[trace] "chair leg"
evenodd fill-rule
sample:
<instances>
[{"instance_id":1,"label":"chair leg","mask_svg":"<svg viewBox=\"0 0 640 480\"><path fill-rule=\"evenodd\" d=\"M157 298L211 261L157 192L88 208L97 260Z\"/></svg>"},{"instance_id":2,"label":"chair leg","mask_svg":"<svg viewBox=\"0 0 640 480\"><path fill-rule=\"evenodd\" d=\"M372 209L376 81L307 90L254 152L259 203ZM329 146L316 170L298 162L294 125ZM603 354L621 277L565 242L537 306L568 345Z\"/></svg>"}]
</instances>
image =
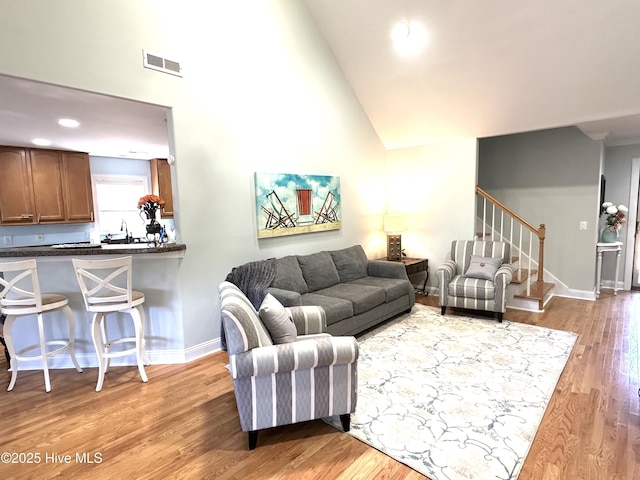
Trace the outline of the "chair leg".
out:
<instances>
[{"instance_id":1,"label":"chair leg","mask_svg":"<svg viewBox=\"0 0 640 480\"><path fill-rule=\"evenodd\" d=\"M75 355L75 321L71 309L67 306L63 307L63 311L66 316L68 320L69 330L69 335L68 346L70 357L78 373L83 371L78 362Z\"/></svg>"},{"instance_id":2,"label":"chair leg","mask_svg":"<svg viewBox=\"0 0 640 480\"><path fill-rule=\"evenodd\" d=\"M96 392L99 392L102 388L106 368L105 370L104 346L101 340L101 332L104 331L101 326L105 319L105 315L102 313L95 313L92 320L91 329L92 339L98 360L98 379L96 387Z\"/></svg>"},{"instance_id":3,"label":"chair leg","mask_svg":"<svg viewBox=\"0 0 640 480\"><path fill-rule=\"evenodd\" d=\"M445 315L446 309L448 307L444 306L441 306L441 315Z\"/></svg>"},{"instance_id":4,"label":"chair leg","mask_svg":"<svg viewBox=\"0 0 640 480\"><path fill-rule=\"evenodd\" d=\"M140 307L135 307L128 312L131 314L134 324L135 333L136 355L136 359L139 372L143 382L147 382L148 380L144 367L145 356L143 340L143 327L141 322Z\"/></svg>"},{"instance_id":5,"label":"chair leg","mask_svg":"<svg viewBox=\"0 0 640 480\"><path fill-rule=\"evenodd\" d=\"M151 362L147 353L146 348L145 329L146 323L146 319L143 306L141 305L136 307L140 313L141 323L141 331L142 345L143 357L144 365L150 365Z\"/></svg>"},{"instance_id":6,"label":"chair leg","mask_svg":"<svg viewBox=\"0 0 640 480\"><path fill-rule=\"evenodd\" d=\"M501 312L497 312L497 318L499 323L502 323L503 319L503 313Z\"/></svg>"},{"instance_id":7,"label":"chair leg","mask_svg":"<svg viewBox=\"0 0 640 480\"><path fill-rule=\"evenodd\" d=\"M39 341L41 352L41 356L43 367L43 373L45 381L45 388L46 392L50 392L51 388L50 381L48 365L48 359L46 346L46 342L44 334L44 325L42 312L36 315L38 320Z\"/></svg>"},{"instance_id":8,"label":"chair leg","mask_svg":"<svg viewBox=\"0 0 640 480\"><path fill-rule=\"evenodd\" d=\"M349 432L350 428L350 421L351 417L350 414L342 414L341 416L340 414L340 419L343 429L344 432Z\"/></svg>"},{"instance_id":9,"label":"chair leg","mask_svg":"<svg viewBox=\"0 0 640 480\"><path fill-rule=\"evenodd\" d=\"M9 362L12 373L10 382L7 391L10 391L14 388L17 376L18 364L16 354L13 344L12 335L13 324L16 317L12 315L7 315L5 319L4 328L3 326L4 336L5 340L10 359Z\"/></svg>"},{"instance_id":10,"label":"chair leg","mask_svg":"<svg viewBox=\"0 0 640 480\"><path fill-rule=\"evenodd\" d=\"M102 317L99 322L101 335L101 350L107 354L111 352L111 345L109 341L107 326L107 313L101 313ZM106 373L110 366L110 357L103 357L104 365L104 373Z\"/></svg>"},{"instance_id":11,"label":"chair leg","mask_svg":"<svg viewBox=\"0 0 640 480\"><path fill-rule=\"evenodd\" d=\"M249 450L253 450L256 448L257 444L258 435L258 431L249 431L248 434L248 444Z\"/></svg>"}]
</instances>

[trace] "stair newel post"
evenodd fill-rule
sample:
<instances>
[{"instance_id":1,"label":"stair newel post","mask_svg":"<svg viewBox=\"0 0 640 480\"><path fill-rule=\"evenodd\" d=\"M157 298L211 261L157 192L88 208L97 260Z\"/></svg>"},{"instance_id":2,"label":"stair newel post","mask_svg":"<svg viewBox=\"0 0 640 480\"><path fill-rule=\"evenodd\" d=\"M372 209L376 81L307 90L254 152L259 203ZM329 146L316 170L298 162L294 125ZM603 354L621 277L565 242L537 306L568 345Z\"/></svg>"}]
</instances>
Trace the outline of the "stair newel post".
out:
<instances>
[{"instance_id":1,"label":"stair newel post","mask_svg":"<svg viewBox=\"0 0 640 480\"><path fill-rule=\"evenodd\" d=\"M538 282L540 292L543 292L544 274L544 242L546 235L546 227L544 224L540 224L538 231L539 243L538 268L537 282ZM539 299L539 310L543 309L544 303L543 305L544 298ZM544 297L544 295L541 296Z\"/></svg>"}]
</instances>

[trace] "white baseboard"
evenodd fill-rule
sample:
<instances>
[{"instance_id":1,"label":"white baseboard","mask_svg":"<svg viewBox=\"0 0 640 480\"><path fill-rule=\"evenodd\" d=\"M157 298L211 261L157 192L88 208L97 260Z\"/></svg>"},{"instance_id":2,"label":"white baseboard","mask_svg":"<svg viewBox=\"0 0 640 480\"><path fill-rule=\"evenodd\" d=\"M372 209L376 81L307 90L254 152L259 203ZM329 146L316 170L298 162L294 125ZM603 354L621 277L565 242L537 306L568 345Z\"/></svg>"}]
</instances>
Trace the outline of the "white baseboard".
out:
<instances>
[{"instance_id":1,"label":"white baseboard","mask_svg":"<svg viewBox=\"0 0 640 480\"><path fill-rule=\"evenodd\" d=\"M596 297L595 291L589 291L570 289L557 294L554 294L554 296L584 300L595 301Z\"/></svg>"},{"instance_id":2,"label":"white baseboard","mask_svg":"<svg viewBox=\"0 0 640 480\"><path fill-rule=\"evenodd\" d=\"M189 348L184 351L184 362L176 362L179 363L187 363L198 359L219 351L221 350L221 343L220 338L218 338Z\"/></svg>"},{"instance_id":3,"label":"white baseboard","mask_svg":"<svg viewBox=\"0 0 640 480\"><path fill-rule=\"evenodd\" d=\"M146 350L152 365L171 364L181 364L188 363L221 350L219 338L182 350ZM58 369L75 368L67 354L62 354L49 359L49 369ZM76 357L81 368L97 368L97 358L95 354L87 353L76 353ZM134 354L126 356L113 358L110 364L113 366L136 366L136 360ZM41 360L24 360L19 362L18 371L29 370L42 370L42 365Z\"/></svg>"}]
</instances>

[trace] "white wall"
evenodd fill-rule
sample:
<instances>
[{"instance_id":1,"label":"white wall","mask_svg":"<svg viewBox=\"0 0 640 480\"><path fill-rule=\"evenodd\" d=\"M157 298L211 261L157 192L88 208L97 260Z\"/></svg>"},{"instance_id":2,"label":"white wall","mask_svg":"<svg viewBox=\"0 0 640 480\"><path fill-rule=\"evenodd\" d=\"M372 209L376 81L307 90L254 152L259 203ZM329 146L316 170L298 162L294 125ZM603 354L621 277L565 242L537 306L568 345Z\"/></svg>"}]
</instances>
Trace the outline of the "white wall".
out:
<instances>
[{"instance_id":1,"label":"white wall","mask_svg":"<svg viewBox=\"0 0 640 480\"><path fill-rule=\"evenodd\" d=\"M233 266L256 259L344 247L361 242L371 257L382 255L384 246L381 222L385 199L384 169L385 152L362 109L303 6L296 0L230 0L218 2L154 0L67 0L61 3L42 0L0 1L0 74L7 74L170 107L177 201L176 223L180 242L188 244L178 283L183 301L184 348L188 350L219 336L219 309L217 287ZM254 171L326 174L341 176L343 226L341 230L257 241L252 181ZM185 69L183 79L142 68L142 48L179 60Z\"/></svg>"},{"instance_id":2,"label":"white wall","mask_svg":"<svg viewBox=\"0 0 640 480\"><path fill-rule=\"evenodd\" d=\"M408 256L429 259L430 277L427 285L432 287L437 286L437 280L433 274L434 270L449 257L451 240L474 238L475 195L477 152L477 139L462 139L454 141L388 151L386 172L388 196L387 211L392 212L401 212L405 214L405 230L402 235L402 244Z\"/></svg>"}]
</instances>

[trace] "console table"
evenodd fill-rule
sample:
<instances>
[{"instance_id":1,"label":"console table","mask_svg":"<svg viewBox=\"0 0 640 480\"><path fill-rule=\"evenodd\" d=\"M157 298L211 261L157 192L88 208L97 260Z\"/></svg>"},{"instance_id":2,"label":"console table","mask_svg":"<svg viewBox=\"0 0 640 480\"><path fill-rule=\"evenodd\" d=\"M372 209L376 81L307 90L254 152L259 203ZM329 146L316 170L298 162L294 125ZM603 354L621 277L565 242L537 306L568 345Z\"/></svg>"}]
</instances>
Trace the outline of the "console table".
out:
<instances>
[{"instance_id":1,"label":"console table","mask_svg":"<svg viewBox=\"0 0 640 480\"><path fill-rule=\"evenodd\" d=\"M425 279L422 288L422 295L428 295L426 289L427 281L429 277L428 264L428 259L414 258L410 258L404 257L401 261L397 261L389 260L385 257L377 260L386 261L397 263L399 262L404 264L406 270L407 276L410 276L422 272L426 272Z\"/></svg>"},{"instance_id":2,"label":"console table","mask_svg":"<svg viewBox=\"0 0 640 480\"><path fill-rule=\"evenodd\" d=\"M616 262L614 282L614 295L617 295L618 287L618 279L620 258L623 242L614 242L612 243L597 243L597 259L596 282L596 298L599 298L601 286L602 262L603 254L606 252L616 252Z\"/></svg>"}]
</instances>

